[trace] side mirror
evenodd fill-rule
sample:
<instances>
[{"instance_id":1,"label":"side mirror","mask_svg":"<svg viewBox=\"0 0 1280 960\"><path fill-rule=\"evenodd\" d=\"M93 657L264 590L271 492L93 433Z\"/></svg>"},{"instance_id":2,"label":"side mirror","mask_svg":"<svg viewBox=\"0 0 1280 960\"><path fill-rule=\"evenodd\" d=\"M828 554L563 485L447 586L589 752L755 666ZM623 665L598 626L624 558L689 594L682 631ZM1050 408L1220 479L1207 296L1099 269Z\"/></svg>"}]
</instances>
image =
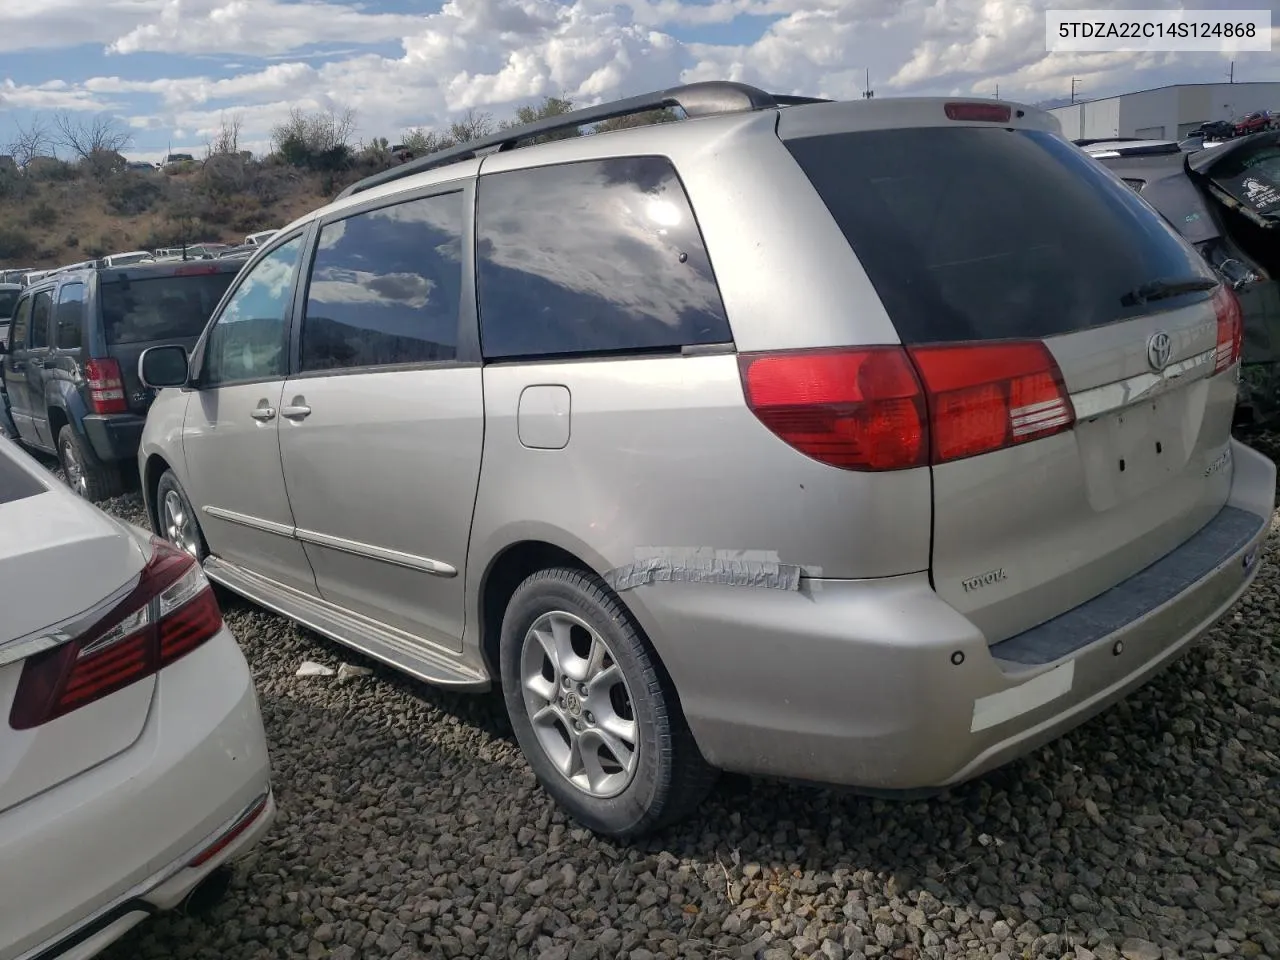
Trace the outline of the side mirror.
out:
<instances>
[{"instance_id":1,"label":"side mirror","mask_svg":"<svg viewBox=\"0 0 1280 960\"><path fill-rule=\"evenodd\" d=\"M184 347L177 345L165 345L145 349L139 357L138 366L139 377L145 387L155 389L169 387L182 387L187 383L189 372L187 352Z\"/></svg>"}]
</instances>

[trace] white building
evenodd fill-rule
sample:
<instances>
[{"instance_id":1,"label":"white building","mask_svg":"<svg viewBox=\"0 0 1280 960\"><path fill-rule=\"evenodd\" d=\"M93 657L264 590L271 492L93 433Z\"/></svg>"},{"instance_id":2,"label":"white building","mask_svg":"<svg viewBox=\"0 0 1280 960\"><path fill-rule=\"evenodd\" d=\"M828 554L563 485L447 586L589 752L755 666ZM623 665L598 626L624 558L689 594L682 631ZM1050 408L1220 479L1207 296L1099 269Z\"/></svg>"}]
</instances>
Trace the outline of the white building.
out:
<instances>
[{"instance_id":1,"label":"white building","mask_svg":"<svg viewBox=\"0 0 1280 960\"><path fill-rule=\"evenodd\" d=\"M1054 108L1050 112L1062 123L1063 133L1068 139L1130 137L1157 139L1181 139L1202 123L1215 120L1232 120L1241 115L1260 110L1280 113L1280 82L1249 82L1245 83L1216 83L1172 85Z\"/></svg>"}]
</instances>

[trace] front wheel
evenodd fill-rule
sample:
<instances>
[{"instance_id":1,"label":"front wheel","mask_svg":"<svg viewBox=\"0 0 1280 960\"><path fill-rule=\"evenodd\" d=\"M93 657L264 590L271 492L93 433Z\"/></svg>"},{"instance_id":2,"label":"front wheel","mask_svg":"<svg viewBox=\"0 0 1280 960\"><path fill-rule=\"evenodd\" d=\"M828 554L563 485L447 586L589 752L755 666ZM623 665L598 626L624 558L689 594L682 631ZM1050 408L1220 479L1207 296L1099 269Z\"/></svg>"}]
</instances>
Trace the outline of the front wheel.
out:
<instances>
[{"instance_id":1,"label":"front wheel","mask_svg":"<svg viewBox=\"0 0 1280 960\"><path fill-rule=\"evenodd\" d=\"M203 561L208 551L194 510L173 471L167 468L160 478L156 492L156 512L158 523L157 533L167 541L187 553L199 562Z\"/></svg>"},{"instance_id":2,"label":"front wheel","mask_svg":"<svg viewBox=\"0 0 1280 960\"><path fill-rule=\"evenodd\" d=\"M508 604L501 631L501 673L505 700L519 744L541 785L570 815L597 833L622 839L634 838L677 821L694 812L714 783L716 772L705 762L687 726L673 690L638 624L615 594L595 575L567 568L553 568L533 574L516 589Z\"/></svg>"},{"instance_id":3,"label":"front wheel","mask_svg":"<svg viewBox=\"0 0 1280 960\"><path fill-rule=\"evenodd\" d=\"M68 484L75 493L87 500L97 502L119 495L122 491L121 474L116 465L102 462L89 446L75 432L69 424L62 427L57 439L58 458Z\"/></svg>"}]
</instances>

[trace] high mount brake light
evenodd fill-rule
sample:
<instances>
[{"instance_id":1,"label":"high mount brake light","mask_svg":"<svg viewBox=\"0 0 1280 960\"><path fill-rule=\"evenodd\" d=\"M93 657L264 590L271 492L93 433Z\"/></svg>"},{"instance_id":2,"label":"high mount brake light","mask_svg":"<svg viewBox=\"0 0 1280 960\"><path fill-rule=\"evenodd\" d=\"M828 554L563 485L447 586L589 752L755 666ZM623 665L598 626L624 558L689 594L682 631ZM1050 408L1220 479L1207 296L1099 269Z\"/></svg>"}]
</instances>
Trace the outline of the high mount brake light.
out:
<instances>
[{"instance_id":1,"label":"high mount brake light","mask_svg":"<svg viewBox=\"0 0 1280 960\"><path fill-rule=\"evenodd\" d=\"M944 112L948 119L955 121L969 121L1003 123L1008 123L1012 115L1011 109L1008 105L989 103L965 102L949 102L944 105Z\"/></svg>"},{"instance_id":2,"label":"high mount brake light","mask_svg":"<svg viewBox=\"0 0 1280 960\"><path fill-rule=\"evenodd\" d=\"M889 346L740 355L739 364L748 406L766 427L795 449L825 464L855 471L889 471L943 463L1024 443L1070 429L1075 415L1057 364L1043 343L1030 341L909 347Z\"/></svg>"},{"instance_id":3,"label":"high mount brake light","mask_svg":"<svg viewBox=\"0 0 1280 960\"><path fill-rule=\"evenodd\" d=\"M223 624L216 598L198 563L193 558L164 541L152 538L153 553L132 591L86 631L54 648L33 655L25 660L10 711L9 724L15 730L34 728L101 699L161 670L215 636Z\"/></svg>"}]
</instances>

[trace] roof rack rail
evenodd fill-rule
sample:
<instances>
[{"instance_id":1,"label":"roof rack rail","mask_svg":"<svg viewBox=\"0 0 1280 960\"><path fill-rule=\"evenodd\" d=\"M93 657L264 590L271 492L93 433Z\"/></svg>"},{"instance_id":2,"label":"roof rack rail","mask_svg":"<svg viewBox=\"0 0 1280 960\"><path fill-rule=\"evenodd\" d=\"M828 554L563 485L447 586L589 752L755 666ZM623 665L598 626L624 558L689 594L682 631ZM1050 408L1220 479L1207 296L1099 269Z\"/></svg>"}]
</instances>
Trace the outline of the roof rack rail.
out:
<instances>
[{"instance_id":1,"label":"roof rack rail","mask_svg":"<svg viewBox=\"0 0 1280 960\"><path fill-rule=\"evenodd\" d=\"M462 144L435 152L365 178L345 188L336 199L342 199L378 186L439 167L471 159L492 152L504 152L531 138L666 108L677 107L689 118L807 104L829 102L825 99L787 95L774 95L750 85L728 81L702 81L568 112L511 128Z\"/></svg>"}]
</instances>

